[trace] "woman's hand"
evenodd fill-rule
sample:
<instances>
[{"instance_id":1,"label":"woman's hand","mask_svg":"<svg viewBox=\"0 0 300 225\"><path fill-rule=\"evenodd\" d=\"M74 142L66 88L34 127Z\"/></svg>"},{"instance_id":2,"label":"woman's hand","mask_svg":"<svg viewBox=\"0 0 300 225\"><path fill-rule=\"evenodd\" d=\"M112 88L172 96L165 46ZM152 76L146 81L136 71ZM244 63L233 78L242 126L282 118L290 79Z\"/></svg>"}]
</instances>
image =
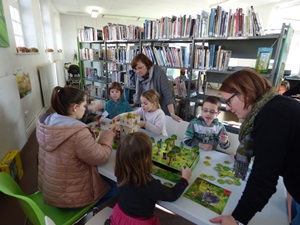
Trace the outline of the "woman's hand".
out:
<instances>
[{"instance_id":1,"label":"woman's hand","mask_svg":"<svg viewBox=\"0 0 300 225\"><path fill-rule=\"evenodd\" d=\"M178 116L173 113L171 113L171 115L172 119L178 122L182 121L182 119Z\"/></svg>"}]
</instances>

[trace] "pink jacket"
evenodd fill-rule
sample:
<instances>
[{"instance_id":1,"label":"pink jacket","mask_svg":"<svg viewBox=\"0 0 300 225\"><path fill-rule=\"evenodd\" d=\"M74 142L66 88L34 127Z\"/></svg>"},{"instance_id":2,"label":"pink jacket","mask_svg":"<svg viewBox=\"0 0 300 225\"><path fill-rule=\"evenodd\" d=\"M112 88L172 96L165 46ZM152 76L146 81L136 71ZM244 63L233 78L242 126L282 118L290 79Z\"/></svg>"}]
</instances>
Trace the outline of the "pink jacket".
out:
<instances>
[{"instance_id":1,"label":"pink jacket","mask_svg":"<svg viewBox=\"0 0 300 225\"><path fill-rule=\"evenodd\" d=\"M44 121L50 115L47 114L40 117L37 123L36 133L39 146L39 152L38 179L39 189L42 193L47 204L64 208L73 208L82 207L97 201L105 195L109 189L109 185L102 179L97 170L97 165L106 163L111 154L112 148L111 149L114 135L112 131L104 131L99 139L99 143L96 142L92 136L87 125L69 117L65 121L70 121L75 120L73 124L61 125L45 125Z\"/></svg>"}]
</instances>

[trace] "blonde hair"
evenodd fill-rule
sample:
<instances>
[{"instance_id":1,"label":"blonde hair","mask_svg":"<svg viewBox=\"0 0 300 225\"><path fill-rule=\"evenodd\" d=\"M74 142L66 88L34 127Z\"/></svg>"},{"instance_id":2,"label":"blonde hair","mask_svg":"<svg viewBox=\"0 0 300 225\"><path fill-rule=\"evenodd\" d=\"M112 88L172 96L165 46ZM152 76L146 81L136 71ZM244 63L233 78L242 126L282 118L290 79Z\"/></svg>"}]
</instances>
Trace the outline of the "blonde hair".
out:
<instances>
[{"instance_id":1,"label":"blonde hair","mask_svg":"<svg viewBox=\"0 0 300 225\"><path fill-rule=\"evenodd\" d=\"M159 100L160 96L158 92L157 91L153 89L149 89L149 90L143 92L141 95L142 96L155 105L157 109L161 108L160 103L159 105Z\"/></svg>"}]
</instances>

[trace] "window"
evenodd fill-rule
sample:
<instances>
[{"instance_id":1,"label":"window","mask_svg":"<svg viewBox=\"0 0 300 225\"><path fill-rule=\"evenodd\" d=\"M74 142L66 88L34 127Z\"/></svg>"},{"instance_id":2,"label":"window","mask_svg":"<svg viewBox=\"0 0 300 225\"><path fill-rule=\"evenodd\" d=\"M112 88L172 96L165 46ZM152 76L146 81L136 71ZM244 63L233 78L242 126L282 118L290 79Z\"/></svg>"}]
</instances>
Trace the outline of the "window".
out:
<instances>
[{"instance_id":1,"label":"window","mask_svg":"<svg viewBox=\"0 0 300 225\"><path fill-rule=\"evenodd\" d=\"M13 29L15 38L16 46L19 47L24 47L25 45L24 41L24 37L22 27L19 10L16 8L10 5L9 7L11 16L12 24Z\"/></svg>"}]
</instances>

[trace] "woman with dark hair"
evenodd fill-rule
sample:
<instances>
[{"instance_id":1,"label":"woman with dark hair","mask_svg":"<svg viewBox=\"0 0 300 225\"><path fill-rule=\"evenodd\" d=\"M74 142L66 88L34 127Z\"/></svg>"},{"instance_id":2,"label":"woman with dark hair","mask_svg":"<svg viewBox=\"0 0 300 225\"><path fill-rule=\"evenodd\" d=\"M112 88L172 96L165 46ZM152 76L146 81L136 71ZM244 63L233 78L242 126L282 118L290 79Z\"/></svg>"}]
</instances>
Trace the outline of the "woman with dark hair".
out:
<instances>
[{"instance_id":1,"label":"woman with dark hair","mask_svg":"<svg viewBox=\"0 0 300 225\"><path fill-rule=\"evenodd\" d=\"M176 115L175 116L174 105L175 103L171 88L166 74L160 66L154 65L152 61L144 54L140 53L135 56L131 62L131 66L137 75L136 84L136 93L134 101L135 105L139 103L140 97L143 92L150 89L155 89L159 93L160 97L159 102L162 110L164 111L166 115L170 115L173 119L179 122L182 119Z\"/></svg>"},{"instance_id":2,"label":"woman with dark hair","mask_svg":"<svg viewBox=\"0 0 300 225\"><path fill-rule=\"evenodd\" d=\"M46 204L62 208L80 208L98 201L98 205L118 195L119 191L115 183L104 177L100 176L97 169L97 165L106 163L112 152L112 143L115 136L114 132L110 130L102 132L98 142L94 139L87 125L80 121L86 109L86 93L79 89L71 86L63 87L56 86L53 90L51 98L51 105L55 113L42 115L37 122L36 134L39 145L38 183L39 189L43 195Z\"/></svg>"},{"instance_id":3,"label":"woman with dark hair","mask_svg":"<svg viewBox=\"0 0 300 225\"><path fill-rule=\"evenodd\" d=\"M299 216L300 204L300 178L299 174L300 168L299 163L300 153L299 149L300 125L300 105L292 99L278 94L268 80L250 70L242 70L234 73L224 80L219 90L227 105L225 109L237 115L238 118L244 120L239 131L239 138L240 144L237 150L235 157L234 169L236 178L246 179L250 160L254 157L254 159L251 172L247 181L245 189L236 207L231 215L222 215L209 221L226 225L247 224L256 213L261 211L275 192L279 176L283 176L283 181L287 190L294 199L294 205L297 210ZM299 224L299 219L296 215L291 225Z\"/></svg>"}]
</instances>

